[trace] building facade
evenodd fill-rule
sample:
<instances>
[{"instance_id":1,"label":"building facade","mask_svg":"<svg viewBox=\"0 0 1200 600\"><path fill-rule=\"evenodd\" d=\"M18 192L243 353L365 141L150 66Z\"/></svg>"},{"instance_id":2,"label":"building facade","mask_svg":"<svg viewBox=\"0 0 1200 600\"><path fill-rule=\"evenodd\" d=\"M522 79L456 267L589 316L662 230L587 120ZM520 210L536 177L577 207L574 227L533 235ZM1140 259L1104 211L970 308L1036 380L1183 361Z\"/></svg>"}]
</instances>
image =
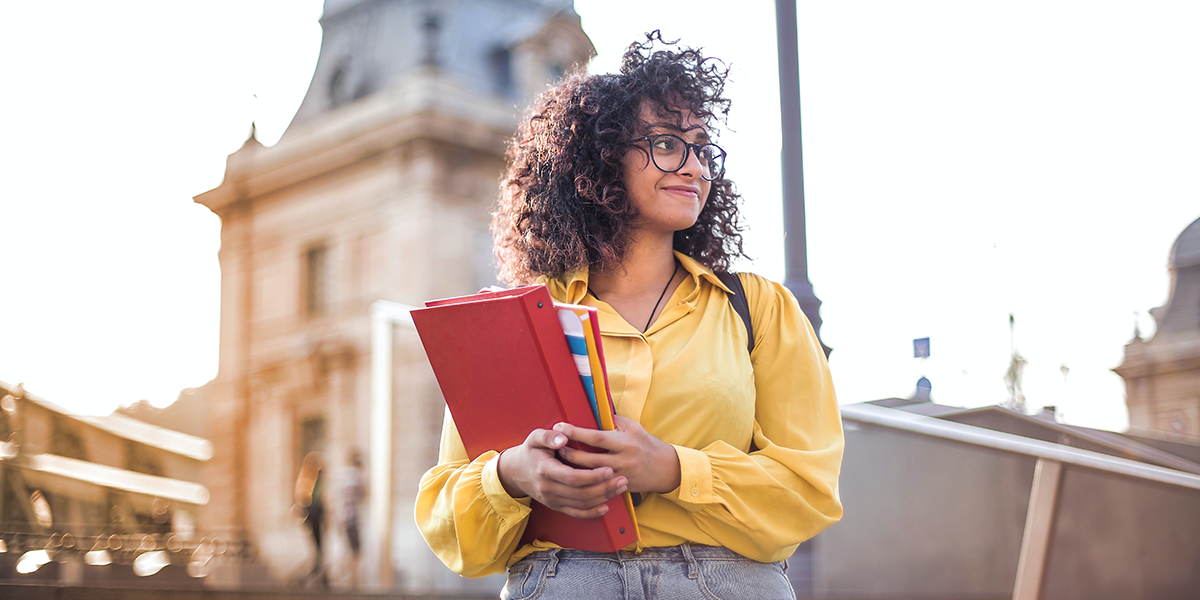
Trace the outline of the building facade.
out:
<instances>
[{"instance_id":1,"label":"building facade","mask_svg":"<svg viewBox=\"0 0 1200 600\"><path fill-rule=\"evenodd\" d=\"M77 414L15 385L0 381L0 584L157 586L200 587L202 579L227 561L212 554L214 542L233 558L240 555L240 547L229 545L218 533L197 528L197 515L210 496L202 481L204 463L212 456L213 446L205 439L145 423L121 414L94 416ZM144 565L158 560L148 568L135 568L140 559Z\"/></svg>"},{"instance_id":2,"label":"building facade","mask_svg":"<svg viewBox=\"0 0 1200 600\"><path fill-rule=\"evenodd\" d=\"M222 218L220 367L212 386L210 436L216 448L207 480L213 497L204 518L205 526L226 525L251 542L276 580L285 581L307 572L314 551L292 509L294 484L302 457L315 450L325 455L327 500L337 517L337 473L353 450L367 450L370 429L370 305L380 299L418 306L426 299L471 293L496 281L488 226L503 167L505 143L516 127L519 107L551 81L590 58L594 50L568 0L477 0L443 4L410 0L326 0L321 53L306 97L281 142L267 149L252 138L229 158L223 184L195 198ZM371 489L390 497L392 531L366 544L390 542L390 565L367 565L372 578L411 593L462 593L477 585L454 576L427 550L413 523L413 502L420 475L435 463L444 403L414 331L398 326L394 331L390 490ZM326 564L336 564L345 553L345 538L331 527L326 546Z\"/></svg>"},{"instance_id":3,"label":"building facade","mask_svg":"<svg viewBox=\"0 0 1200 600\"><path fill-rule=\"evenodd\" d=\"M1173 246L1169 259L1171 289L1167 304L1150 311L1157 321L1157 329L1152 339L1144 340L1138 335L1125 347L1125 361L1114 370L1126 381L1126 400L1130 417L1130 432L1144 435L1153 434L1182 441L1200 442L1200 219L1196 219L1182 232Z\"/></svg>"}]
</instances>

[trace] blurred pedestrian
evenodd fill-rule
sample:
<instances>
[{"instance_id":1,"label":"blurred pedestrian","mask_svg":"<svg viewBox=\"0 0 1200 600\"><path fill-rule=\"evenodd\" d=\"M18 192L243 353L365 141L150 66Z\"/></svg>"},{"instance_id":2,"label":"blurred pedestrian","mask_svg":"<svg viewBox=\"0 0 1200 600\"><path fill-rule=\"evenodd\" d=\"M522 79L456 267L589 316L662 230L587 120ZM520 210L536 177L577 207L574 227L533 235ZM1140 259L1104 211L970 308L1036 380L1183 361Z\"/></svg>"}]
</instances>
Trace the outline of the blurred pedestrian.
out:
<instances>
[{"instance_id":1,"label":"blurred pedestrian","mask_svg":"<svg viewBox=\"0 0 1200 600\"><path fill-rule=\"evenodd\" d=\"M339 496L341 512L341 523L347 539L349 556L346 566L351 588L357 588L360 577L359 573L361 552L361 510L367 494L366 477L362 462L362 453L355 448L350 454L348 464L342 469L339 479Z\"/></svg>"},{"instance_id":2,"label":"blurred pedestrian","mask_svg":"<svg viewBox=\"0 0 1200 600\"><path fill-rule=\"evenodd\" d=\"M303 522L308 528L312 537L315 555L312 568L302 581L303 586L316 579L324 587L328 587L328 578L323 565L322 536L324 524L325 508L322 485L322 473L324 462L320 452L310 452L303 460L295 487L295 512L303 518Z\"/></svg>"}]
</instances>

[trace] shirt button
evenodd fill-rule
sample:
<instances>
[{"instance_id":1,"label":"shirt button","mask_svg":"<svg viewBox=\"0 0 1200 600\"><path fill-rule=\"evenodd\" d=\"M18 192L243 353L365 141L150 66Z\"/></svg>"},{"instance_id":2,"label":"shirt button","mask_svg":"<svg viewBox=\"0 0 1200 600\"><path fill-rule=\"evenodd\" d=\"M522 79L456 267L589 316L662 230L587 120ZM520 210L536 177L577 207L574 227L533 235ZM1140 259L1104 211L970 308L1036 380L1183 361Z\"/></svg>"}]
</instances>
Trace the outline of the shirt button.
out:
<instances>
[{"instance_id":1,"label":"shirt button","mask_svg":"<svg viewBox=\"0 0 1200 600\"><path fill-rule=\"evenodd\" d=\"M694 498L695 497L699 495L699 491L698 488L692 488L691 490L691 494Z\"/></svg>"},{"instance_id":2,"label":"shirt button","mask_svg":"<svg viewBox=\"0 0 1200 600\"><path fill-rule=\"evenodd\" d=\"M510 509L513 513L519 512L519 508L516 506L511 506Z\"/></svg>"}]
</instances>

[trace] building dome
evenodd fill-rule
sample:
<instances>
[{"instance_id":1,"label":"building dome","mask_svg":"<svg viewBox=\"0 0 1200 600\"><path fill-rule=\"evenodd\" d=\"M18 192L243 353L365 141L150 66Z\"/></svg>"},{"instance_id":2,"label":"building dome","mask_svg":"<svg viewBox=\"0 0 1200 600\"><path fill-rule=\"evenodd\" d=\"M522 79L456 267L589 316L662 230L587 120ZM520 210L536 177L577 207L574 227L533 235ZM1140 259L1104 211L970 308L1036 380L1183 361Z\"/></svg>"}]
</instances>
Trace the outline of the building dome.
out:
<instances>
[{"instance_id":1,"label":"building dome","mask_svg":"<svg viewBox=\"0 0 1200 600\"><path fill-rule=\"evenodd\" d=\"M1185 229L1176 240L1171 252L1169 268L1174 269L1180 269L1200 265L1200 217Z\"/></svg>"},{"instance_id":2,"label":"building dome","mask_svg":"<svg viewBox=\"0 0 1200 600\"><path fill-rule=\"evenodd\" d=\"M1171 275L1171 288L1167 305L1150 311L1158 323L1158 333L1193 335L1200 330L1200 218L1190 224L1178 237L1172 249L1169 260L1169 267Z\"/></svg>"}]
</instances>

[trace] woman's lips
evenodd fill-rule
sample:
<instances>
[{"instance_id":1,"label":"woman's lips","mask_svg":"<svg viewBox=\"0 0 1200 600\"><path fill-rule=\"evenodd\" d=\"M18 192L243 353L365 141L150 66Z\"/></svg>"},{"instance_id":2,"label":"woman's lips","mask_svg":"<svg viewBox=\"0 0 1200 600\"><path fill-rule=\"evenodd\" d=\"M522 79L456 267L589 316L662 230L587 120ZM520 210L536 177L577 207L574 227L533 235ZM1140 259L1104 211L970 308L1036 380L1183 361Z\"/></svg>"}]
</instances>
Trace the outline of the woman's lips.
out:
<instances>
[{"instance_id":1,"label":"woman's lips","mask_svg":"<svg viewBox=\"0 0 1200 600\"><path fill-rule=\"evenodd\" d=\"M694 198L699 198L699 189L689 186L670 186L663 188L664 190L675 194L688 196Z\"/></svg>"}]
</instances>

